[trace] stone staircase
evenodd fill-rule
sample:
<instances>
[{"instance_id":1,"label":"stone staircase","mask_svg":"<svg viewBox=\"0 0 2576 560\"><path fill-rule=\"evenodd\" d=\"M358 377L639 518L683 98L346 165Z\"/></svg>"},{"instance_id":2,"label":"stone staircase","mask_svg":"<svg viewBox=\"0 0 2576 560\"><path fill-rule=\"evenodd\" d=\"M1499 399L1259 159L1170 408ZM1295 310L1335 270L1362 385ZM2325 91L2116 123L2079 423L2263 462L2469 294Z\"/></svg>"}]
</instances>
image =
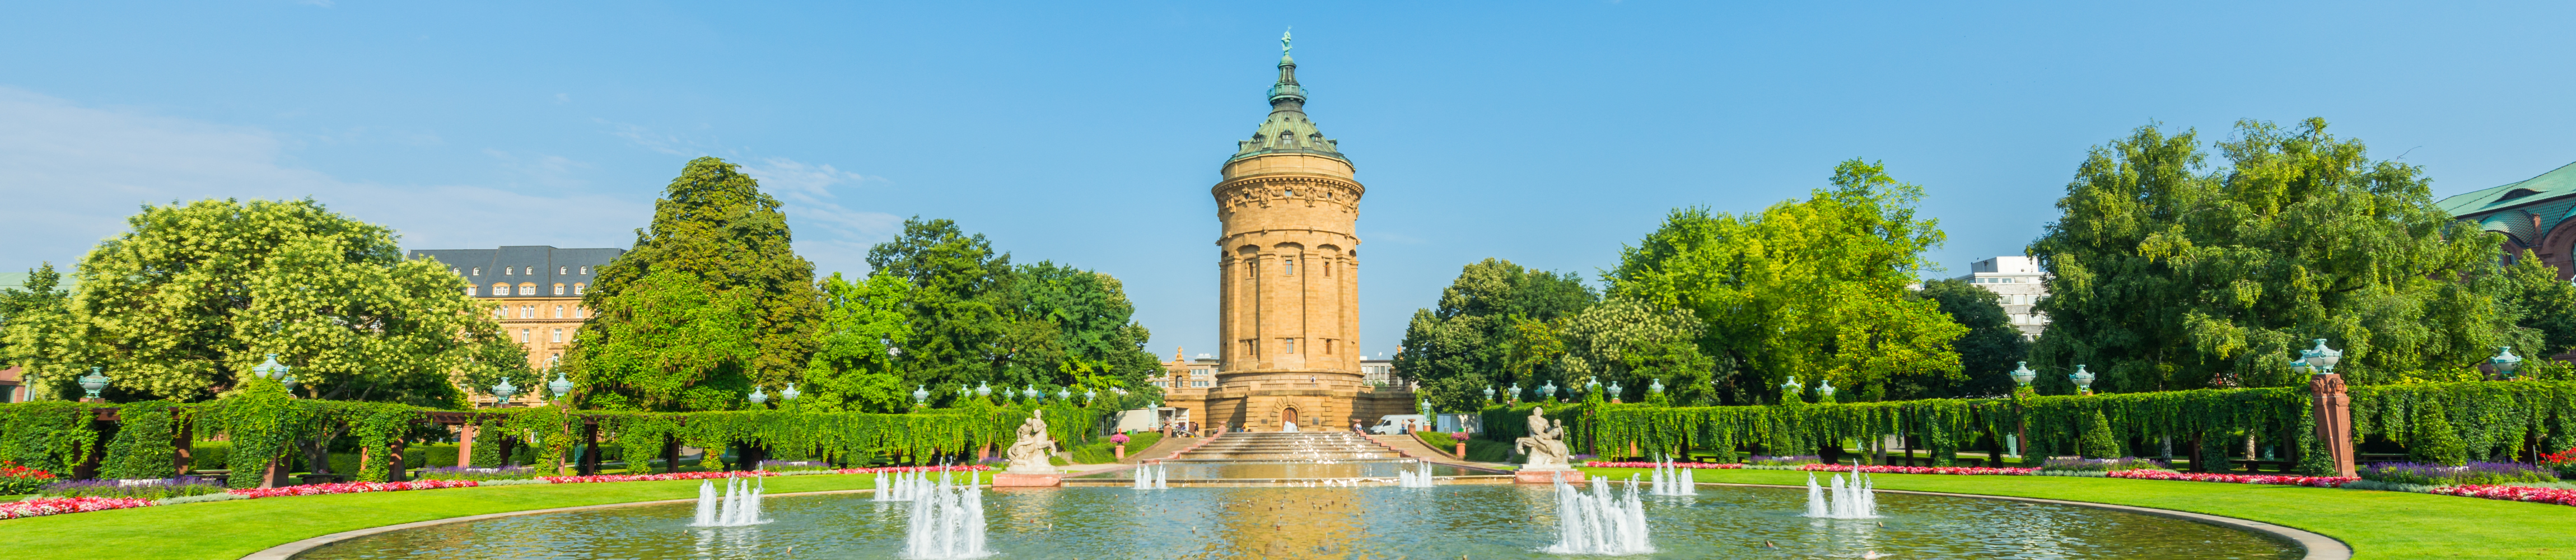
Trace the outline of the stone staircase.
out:
<instances>
[{"instance_id":1,"label":"stone staircase","mask_svg":"<svg viewBox=\"0 0 2576 560\"><path fill-rule=\"evenodd\" d=\"M1240 432L1228 433L1170 458L1174 460L1239 461L1327 461L1400 459L1401 454L1353 432L1335 431L1311 432Z\"/></svg>"}]
</instances>

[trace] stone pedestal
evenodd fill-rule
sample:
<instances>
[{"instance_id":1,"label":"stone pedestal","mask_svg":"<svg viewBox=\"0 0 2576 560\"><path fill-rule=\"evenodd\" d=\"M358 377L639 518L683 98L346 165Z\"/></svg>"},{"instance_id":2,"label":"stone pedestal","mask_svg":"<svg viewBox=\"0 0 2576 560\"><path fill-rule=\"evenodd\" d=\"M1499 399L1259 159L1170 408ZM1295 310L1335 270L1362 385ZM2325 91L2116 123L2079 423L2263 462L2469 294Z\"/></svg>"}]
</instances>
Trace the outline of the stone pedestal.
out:
<instances>
[{"instance_id":1,"label":"stone pedestal","mask_svg":"<svg viewBox=\"0 0 2576 560\"><path fill-rule=\"evenodd\" d=\"M1039 474L1002 472L993 476L993 486L997 488L1016 487L1052 487L1059 486L1065 474L1061 473L1051 474Z\"/></svg>"},{"instance_id":2,"label":"stone pedestal","mask_svg":"<svg viewBox=\"0 0 2576 560\"><path fill-rule=\"evenodd\" d=\"M1568 469L1560 470L1523 470L1515 471L1515 482L1523 484L1552 484L1560 480L1570 483L1582 483L1583 475L1580 471Z\"/></svg>"},{"instance_id":3,"label":"stone pedestal","mask_svg":"<svg viewBox=\"0 0 2576 560\"><path fill-rule=\"evenodd\" d=\"M2349 400L2345 385L2339 374L2314 375L2310 384L2316 440L2335 472L2333 476L2351 477L2356 475Z\"/></svg>"}]
</instances>

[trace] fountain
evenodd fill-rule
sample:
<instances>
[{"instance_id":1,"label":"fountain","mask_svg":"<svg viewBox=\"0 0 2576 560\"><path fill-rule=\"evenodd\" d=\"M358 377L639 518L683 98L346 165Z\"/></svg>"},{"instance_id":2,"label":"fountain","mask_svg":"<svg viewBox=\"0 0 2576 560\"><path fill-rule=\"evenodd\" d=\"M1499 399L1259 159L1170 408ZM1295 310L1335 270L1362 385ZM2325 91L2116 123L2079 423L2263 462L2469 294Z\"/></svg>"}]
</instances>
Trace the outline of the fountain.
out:
<instances>
[{"instance_id":1,"label":"fountain","mask_svg":"<svg viewBox=\"0 0 2576 560\"><path fill-rule=\"evenodd\" d=\"M911 513L907 526L903 557L912 560L949 560L979 558L990 555L985 548L987 523L985 517L979 473L971 473L969 483L962 486L953 485L950 473L943 472L936 483L929 482L926 476L920 478L919 492L913 495Z\"/></svg>"},{"instance_id":2,"label":"fountain","mask_svg":"<svg viewBox=\"0 0 2576 560\"><path fill-rule=\"evenodd\" d=\"M1131 487L1139 490L1162 489L1169 489L1168 480L1168 467L1157 462L1141 464L1131 473L1133 480Z\"/></svg>"},{"instance_id":3,"label":"fountain","mask_svg":"<svg viewBox=\"0 0 2576 560\"><path fill-rule=\"evenodd\" d=\"M747 481L728 476L726 490L719 499L711 480L702 484L692 526L699 527L729 527L754 525L767 522L761 518L761 499L765 486L765 480Z\"/></svg>"},{"instance_id":4,"label":"fountain","mask_svg":"<svg viewBox=\"0 0 2576 560\"><path fill-rule=\"evenodd\" d=\"M1874 489L1866 476L1855 465L1849 485L1840 472L1834 474L1829 487L1820 487L1814 473L1810 473L1808 484L1808 510L1805 517L1829 519L1865 519L1876 518Z\"/></svg>"},{"instance_id":5,"label":"fountain","mask_svg":"<svg viewBox=\"0 0 2576 560\"><path fill-rule=\"evenodd\" d=\"M1419 462L1419 469L1400 470L1397 472L1398 486L1409 488L1432 488L1435 480L1433 473L1432 466L1428 461Z\"/></svg>"},{"instance_id":6,"label":"fountain","mask_svg":"<svg viewBox=\"0 0 2576 560\"><path fill-rule=\"evenodd\" d=\"M1632 555L1656 552L1649 541L1645 515L1633 475L1624 498L1613 491L1606 477L1593 477L1590 482L1591 494L1586 494L1560 479L1554 483L1558 506L1559 541L1543 551L1558 554Z\"/></svg>"},{"instance_id":7,"label":"fountain","mask_svg":"<svg viewBox=\"0 0 2576 560\"><path fill-rule=\"evenodd\" d=\"M1666 461L1657 465L1652 475L1649 494L1665 496L1696 496L1695 477L1695 469L1682 469L1668 457Z\"/></svg>"}]
</instances>

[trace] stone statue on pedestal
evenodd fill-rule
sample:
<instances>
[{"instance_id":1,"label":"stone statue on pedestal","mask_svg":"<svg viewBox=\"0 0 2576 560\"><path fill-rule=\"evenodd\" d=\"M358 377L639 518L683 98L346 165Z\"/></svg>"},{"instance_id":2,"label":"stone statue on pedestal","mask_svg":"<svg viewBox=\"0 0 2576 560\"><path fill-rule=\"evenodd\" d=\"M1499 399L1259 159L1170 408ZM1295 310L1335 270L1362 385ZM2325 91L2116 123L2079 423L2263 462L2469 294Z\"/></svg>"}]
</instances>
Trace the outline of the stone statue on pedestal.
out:
<instances>
[{"instance_id":1,"label":"stone statue on pedestal","mask_svg":"<svg viewBox=\"0 0 2576 560\"><path fill-rule=\"evenodd\" d=\"M1522 471L1570 470L1568 447L1560 438L1565 434L1561 421L1551 421L1543 416L1543 408L1534 408L1528 420L1529 436L1515 439L1515 450L1528 456Z\"/></svg>"},{"instance_id":2,"label":"stone statue on pedestal","mask_svg":"<svg viewBox=\"0 0 2576 560\"><path fill-rule=\"evenodd\" d=\"M1047 425L1041 418L1043 410L1038 410L1017 429L1017 440L1005 451L1010 463L1006 472L1028 474L1050 474L1056 472L1050 461L1050 457L1057 447L1056 443L1048 436Z\"/></svg>"}]
</instances>

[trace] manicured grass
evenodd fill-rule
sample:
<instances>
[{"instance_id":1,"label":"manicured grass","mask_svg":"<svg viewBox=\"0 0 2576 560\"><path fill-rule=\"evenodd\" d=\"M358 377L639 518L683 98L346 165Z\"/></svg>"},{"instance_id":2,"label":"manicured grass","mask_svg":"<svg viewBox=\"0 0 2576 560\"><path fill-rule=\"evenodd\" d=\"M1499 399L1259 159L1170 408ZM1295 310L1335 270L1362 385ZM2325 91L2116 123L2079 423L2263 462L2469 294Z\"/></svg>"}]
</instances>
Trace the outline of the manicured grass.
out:
<instances>
[{"instance_id":1,"label":"manicured grass","mask_svg":"<svg viewBox=\"0 0 2576 560\"><path fill-rule=\"evenodd\" d=\"M2576 507L2409 493L2284 486L2070 477L1916 475L1871 475L1877 488L2085 501L2195 512L2261 521L2316 532L2343 541L2354 549L2356 559L2576 557ZM1695 472L1697 482L1804 485L1808 473L1791 471L1702 469ZM1644 469L1584 468L1586 472L1621 480Z\"/></svg>"},{"instance_id":2,"label":"manicured grass","mask_svg":"<svg viewBox=\"0 0 2576 560\"><path fill-rule=\"evenodd\" d=\"M230 560L276 545L347 530L470 515L537 509L696 497L701 480L506 486L270 498L161 506L0 521L0 535L5 535L7 557L15 560L70 559L91 560L145 559ZM810 475L767 478L767 493L779 493L870 488L875 475Z\"/></svg>"}]
</instances>

